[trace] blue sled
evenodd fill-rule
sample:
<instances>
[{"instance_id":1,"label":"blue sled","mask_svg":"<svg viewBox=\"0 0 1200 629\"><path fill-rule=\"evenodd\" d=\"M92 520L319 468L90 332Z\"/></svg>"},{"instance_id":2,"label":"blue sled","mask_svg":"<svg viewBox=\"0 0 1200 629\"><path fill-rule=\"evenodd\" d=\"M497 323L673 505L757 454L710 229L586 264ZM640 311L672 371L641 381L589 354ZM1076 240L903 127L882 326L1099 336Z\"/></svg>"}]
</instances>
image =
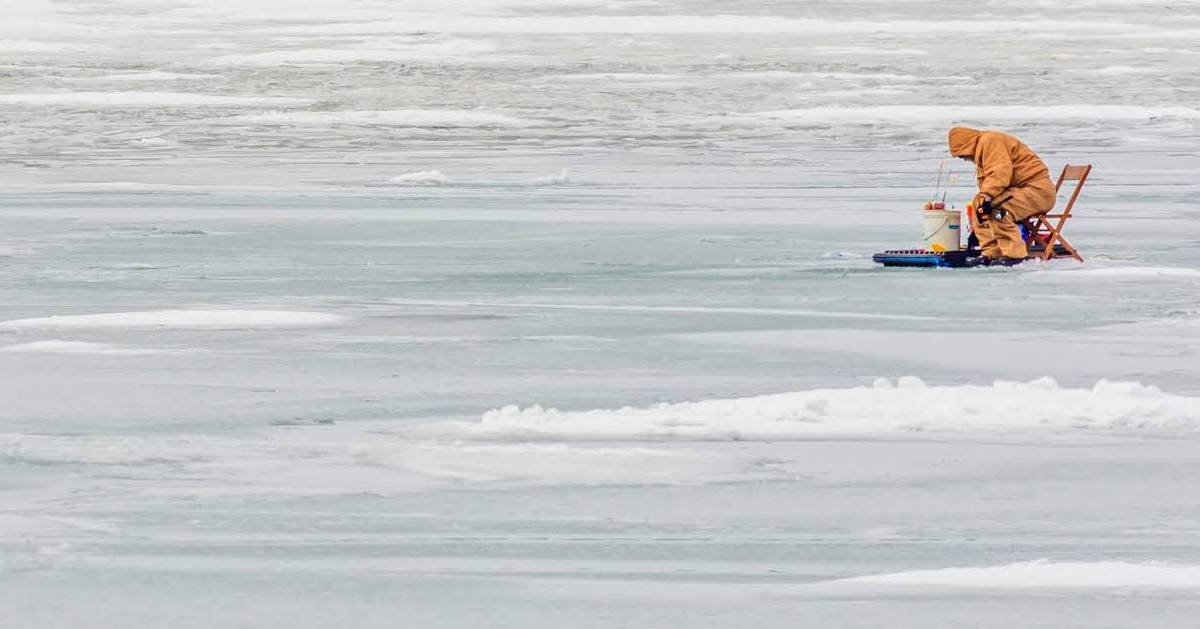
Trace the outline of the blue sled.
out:
<instances>
[{"instance_id":1,"label":"blue sled","mask_svg":"<svg viewBox=\"0 0 1200 629\"><path fill-rule=\"evenodd\" d=\"M873 261L886 267L944 268L961 268L967 266L966 260L970 253L966 250L943 252L932 252L924 250L891 250L873 255Z\"/></svg>"}]
</instances>

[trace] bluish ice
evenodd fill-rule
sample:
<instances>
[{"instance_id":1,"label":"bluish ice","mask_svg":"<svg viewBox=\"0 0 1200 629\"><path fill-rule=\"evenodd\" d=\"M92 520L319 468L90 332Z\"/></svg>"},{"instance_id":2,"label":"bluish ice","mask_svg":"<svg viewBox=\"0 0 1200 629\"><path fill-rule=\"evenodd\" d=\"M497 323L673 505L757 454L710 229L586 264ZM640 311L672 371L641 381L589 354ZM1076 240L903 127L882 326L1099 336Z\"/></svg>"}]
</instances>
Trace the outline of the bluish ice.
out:
<instances>
[{"instance_id":1,"label":"bluish ice","mask_svg":"<svg viewBox=\"0 0 1200 629\"><path fill-rule=\"evenodd\" d=\"M81 2L30 0L4 7L0 47L0 627L357 627L434 626L1192 627L1200 587L1200 239L1196 199L1200 191L1200 7L1194 2L743 2L611 0ZM998 270L882 270L870 262L874 251L920 245L920 205L932 195L950 124L1004 129L1023 137L1050 165L1095 164L1067 233L1086 258ZM946 200L960 207L973 191L972 173L954 160Z\"/></svg>"}]
</instances>

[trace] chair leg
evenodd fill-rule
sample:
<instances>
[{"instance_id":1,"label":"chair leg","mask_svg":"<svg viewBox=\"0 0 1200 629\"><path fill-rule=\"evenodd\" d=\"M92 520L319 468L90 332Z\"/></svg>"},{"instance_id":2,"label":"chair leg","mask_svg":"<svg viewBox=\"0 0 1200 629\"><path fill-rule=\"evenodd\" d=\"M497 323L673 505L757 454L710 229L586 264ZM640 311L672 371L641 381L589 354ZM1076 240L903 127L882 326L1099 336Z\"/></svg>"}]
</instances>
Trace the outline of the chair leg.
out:
<instances>
[{"instance_id":1,"label":"chair leg","mask_svg":"<svg viewBox=\"0 0 1200 629\"><path fill-rule=\"evenodd\" d=\"M1033 257L1043 260L1049 260L1053 255L1053 230L1042 215L1037 215L1027 220L1024 224L1029 232L1031 243L1043 247L1042 251L1037 254ZM1047 232L1042 232L1044 226Z\"/></svg>"},{"instance_id":2,"label":"chair leg","mask_svg":"<svg viewBox=\"0 0 1200 629\"><path fill-rule=\"evenodd\" d=\"M1056 255L1054 249L1057 244L1061 244L1067 251L1069 256L1083 263L1083 259L1076 249L1063 237L1061 233L1055 230L1050 235L1047 239L1047 245L1045 250L1042 255L1042 260L1047 260L1059 257L1068 257L1067 255L1061 256Z\"/></svg>"},{"instance_id":3,"label":"chair leg","mask_svg":"<svg viewBox=\"0 0 1200 629\"><path fill-rule=\"evenodd\" d=\"M1056 227L1043 215L1037 215L1034 227L1031 231L1032 238L1040 244L1044 243L1044 250L1038 257L1043 260L1048 260L1063 256L1058 256L1055 251L1056 245L1061 243L1071 257L1081 262L1083 258L1062 234L1061 231L1066 221L1066 217L1060 218ZM1044 241L1038 234L1045 233Z\"/></svg>"},{"instance_id":4,"label":"chair leg","mask_svg":"<svg viewBox=\"0 0 1200 629\"><path fill-rule=\"evenodd\" d=\"M1063 239L1060 234L1059 238L1062 242L1063 246L1066 248L1070 255L1072 257L1078 261L1083 263L1083 259L1076 249L1064 238Z\"/></svg>"},{"instance_id":5,"label":"chair leg","mask_svg":"<svg viewBox=\"0 0 1200 629\"><path fill-rule=\"evenodd\" d=\"M1060 218L1057 225L1052 228L1055 240L1060 241L1063 246L1071 256L1082 263L1082 258L1077 251L1062 234L1062 230L1069 215L1069 213Z\"/></svg>"}]
</instances>

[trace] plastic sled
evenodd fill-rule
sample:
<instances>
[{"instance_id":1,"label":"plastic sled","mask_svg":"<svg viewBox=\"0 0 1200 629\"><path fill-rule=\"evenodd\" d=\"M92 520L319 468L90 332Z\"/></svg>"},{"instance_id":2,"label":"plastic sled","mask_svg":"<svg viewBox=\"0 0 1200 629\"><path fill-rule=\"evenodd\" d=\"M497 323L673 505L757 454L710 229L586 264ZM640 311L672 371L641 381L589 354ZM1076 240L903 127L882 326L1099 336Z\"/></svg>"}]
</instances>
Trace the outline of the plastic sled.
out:
<instances>
[{"instance_id":1,"label":"plastic sled","mask_svg":"<svg viewBox=\"0 0 1200 629\"><path fill-rule=\"evenodd\" d=\"M891 250L873 255L873 261L886 267L944 268L960 268L966 266L966 260L972 253L966 250L942 252L934 252L923 250Z\"/></svg>"}]
</instances>

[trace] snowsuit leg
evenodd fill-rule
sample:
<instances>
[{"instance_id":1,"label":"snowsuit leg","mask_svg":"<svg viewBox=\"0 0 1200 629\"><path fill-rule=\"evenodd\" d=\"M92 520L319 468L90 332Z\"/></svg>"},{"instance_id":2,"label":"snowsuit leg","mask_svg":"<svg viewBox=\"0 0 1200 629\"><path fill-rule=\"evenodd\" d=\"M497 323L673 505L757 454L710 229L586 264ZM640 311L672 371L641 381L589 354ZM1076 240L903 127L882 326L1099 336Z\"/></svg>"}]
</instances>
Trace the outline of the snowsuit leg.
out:
<instances>
[{"instance_id":1,"label":"snowsuit leg","mask_svg":"<svg viewBox=\"0 0 1200 629\"><path fill-rule=\"evenodd\" d=\"M990 219L986 222L974 221L974 233L978 241L980 251L982 255L992 259L997 259L1002 255L998 245L997 239L992 229L993 220Z\"/></svg>"},{"instance_id":2,"label":"snowsuit leg","mask_svg":"<svg viewBox=\"0 0 1200 629\"><path fill-rule=\"evenodd\" d=\"M1014 215L1009 211L1002 220L989 219L986 228L990 237L988 244L984 245L984 238L980 236L980 245L984 255L994 259L1001 257L1022 259L1028 256L1027 247L1021 235L1020 229L1014 219Z\"/></svg>"},{"instance_id":3,"label":"snowsuit leg","mask_svg":"<svg viewBox=\"0 0 1200 629\"><path fill-rule=\"evenodd\" d=\"M1056 194L1052 186L1044 185L1033 185L1025 187L1005 190L996 200L1007 212L1002 220L989 219L986 224L977 227L977 235L983 255L994 259L999 257L1014 258L1028 258L1028 249L1021 235L1018 223L1032 216L1050 211L1055 204Z\"/></svg>"}]
</instances>

